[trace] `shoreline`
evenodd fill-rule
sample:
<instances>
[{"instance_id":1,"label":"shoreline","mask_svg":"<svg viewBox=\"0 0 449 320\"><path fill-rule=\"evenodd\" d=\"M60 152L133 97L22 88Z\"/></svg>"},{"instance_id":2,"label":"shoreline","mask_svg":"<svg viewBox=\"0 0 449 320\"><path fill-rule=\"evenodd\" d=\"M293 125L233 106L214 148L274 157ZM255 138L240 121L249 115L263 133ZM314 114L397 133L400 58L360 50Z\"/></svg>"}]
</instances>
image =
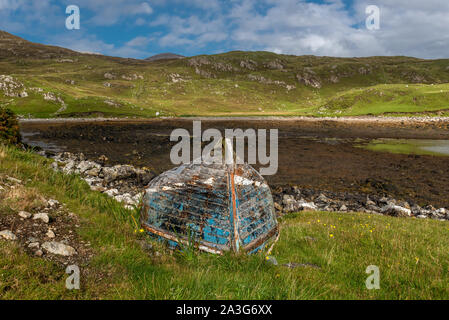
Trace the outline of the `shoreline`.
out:
<instances>
[{"instance_id":1,"label":"shoreline","mask_svg":"<svg viewBox=\"0 0 449 320\"><path fill-rule=\"evenodd\" d=\"M402 199L398 199L386 194L382 196L363 192L334 192L327 190L320 190L308 188L304 186L295 185L290 187L279 187L269 186L273 197L274 206L278 216L301 211L352 212L361 212L369 214L374 214L423 219L433 219L446 222L449 220L449 208L442 207L438 208L429 203L422 207L415 203L410 203ZM141 168L131 165L122 164L110 166L95 160L88 160L84 155L67 152L59 153L53 156L44 152L39 155L55 160L51 165L54 171L59 171L65 174L78 174L89 186L91 190L103 193L123 204L125 208L132 210L137 205L149 186L150 182L157 177L151 170Z\"/></svg>"},{"instance_id":2,"label":"shoreline","mask_svg":"<svg viewBox=\"0 0 449 320\"><path fill-rule=\"evenodd\" d=\"M306 116L294 117L281 117L277 116L257 117L248 116L244 117L215 117L169 117L147 118L42 118L18 119L20 123L90 123L106 122L113 123L127 123L140 122L138 123L169 121L271 121L294 122L325 122L350 123L377 123L381 124L396 123L401 123L405 122L412 123L449 123L449 117L388 117L366 116L342 117L310 117Z\"/></svg>"}]
</instances>

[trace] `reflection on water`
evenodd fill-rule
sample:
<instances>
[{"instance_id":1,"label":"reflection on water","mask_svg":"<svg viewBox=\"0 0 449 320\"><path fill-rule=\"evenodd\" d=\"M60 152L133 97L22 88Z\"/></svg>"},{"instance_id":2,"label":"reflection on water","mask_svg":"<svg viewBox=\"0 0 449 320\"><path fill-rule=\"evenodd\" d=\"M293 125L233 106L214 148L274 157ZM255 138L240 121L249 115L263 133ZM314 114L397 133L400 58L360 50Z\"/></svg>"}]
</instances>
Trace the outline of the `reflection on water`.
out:
<instances>
[{"instance_id":1,"label":"reflection on water","mask_svg":"<svg viewBox=\"0 0 449 320\"><path fill-rule=\"evenodd\" d=\"M37 147L47 151L58 153L58 152L62 152L67 149L66 148L66 147L58 145L54 143L49 142L45 142L40 139L39 132L25 132L21 132L22 141L26 144L32 147Z\"/></svg>"},{"instance_id":2,"label":"reflection on water","mask_svg":"<svg viewBox=\"0 0 449 320\"><path fill-rule=\"evenodd\" d=\"M395 153L406 154L429 155L440 156L449 156L449 140L437 140L415 139L376 139L371 141L367 144L361 144L357 146L370 150L374 151Z\"/></svg>"}]
</instances>

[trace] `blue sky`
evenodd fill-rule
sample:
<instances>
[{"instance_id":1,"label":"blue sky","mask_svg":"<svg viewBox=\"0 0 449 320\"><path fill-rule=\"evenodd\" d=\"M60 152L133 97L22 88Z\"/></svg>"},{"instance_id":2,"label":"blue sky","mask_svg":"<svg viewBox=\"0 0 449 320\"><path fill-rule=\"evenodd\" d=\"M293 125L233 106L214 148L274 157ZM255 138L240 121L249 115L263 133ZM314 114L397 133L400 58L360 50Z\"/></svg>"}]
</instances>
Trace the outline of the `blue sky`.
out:
<instances>
[{"instance_id":1,"label":"blue sky","mask_svg":"<svg viewBox=\"0 0 449 320\"><path fill-rule=\"evenodd\" d=\"M93 52L122 57L143 58L162 52L172 52L185 55L210 54L235 50L263 50L296 55L308 54L334 56L406 55L427 58L449 58L449 1L445 0L245 0L51 0L0 0L0 28L34 42L57 45L84 52ZM65 23L67 16L65 10L68 5L77 5L81 12L81 30L66 30ZM377 5L380 9L380 30L367 30L365 22L367 15L364 11L368 5Z\"/></svg>"}]
</instances>

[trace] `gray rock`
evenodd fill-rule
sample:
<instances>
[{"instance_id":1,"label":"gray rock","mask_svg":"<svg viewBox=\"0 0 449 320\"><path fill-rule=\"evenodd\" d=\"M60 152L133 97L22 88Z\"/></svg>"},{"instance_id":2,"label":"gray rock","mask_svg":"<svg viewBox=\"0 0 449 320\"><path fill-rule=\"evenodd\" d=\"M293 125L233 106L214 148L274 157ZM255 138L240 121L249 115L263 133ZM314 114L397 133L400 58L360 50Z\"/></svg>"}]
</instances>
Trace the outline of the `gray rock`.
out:
<instances>
[{"instance_id":1,"label":"gray rock","mask_svg":"<svg viewBox=\"0 0 449 320\"><path fill-rule=\"evenodd\" d=\"M86 171L85 174L89 176L98 177L100 173L100 169L98 168L93 168L91 169Z\"/></svg>"},{"instance_id":2,"label":"gray rock","mask_svg":"<svg viewBox=\"0 0 449 320\"><path fill-rule=\"evenodd\" d=\"M349 210L348 209L346 205L344 204L340 207L339 211L341 212L345 212Z\"/></svg>"},{"instance_id":3,"label":"gray rock","mask_svg":"<svg viewBox=\"0 0 449 320\"><path fill-rule=\"evenodd\" d=\"M379 199L379 203L380 202L385 204L389 202L389 199L386 197L381 197L383 198Z\"/></svg>"},{"instance_id":4,"label":"gray rock","mask_svg":"<svg viewBox=\"0 0 449 320\"><path fill-rule=\"evenodd\" d=\"M54 171L58 171L59 170L59 166L57 161L55 161L51 163L51 167Z\"/></svg>"},{"instance_id":5,"label":"gray rock","mask_svg":"<svg viewBox=\"0 0 449 320\"><path fill-rule=\"evenodd\" d=\"M31 242L28 246L28 248L33 249L39 249L40 247L40 246L39 242Z\"/></svg>"},{"instance_id":6,"label":"gray rock","mask_svg":"<svg viewBox=\"0 0 449 320\"><path fill-rule=\"evenodd\" d=\"M22 181L18 179L11 177L8 176L7 179L9 181L16 184L22 184Z\"/></svg>"},{"instance_id":7,"label":"gray rock","mask_svg":"<svg viewBox=\"0 0 449 320\"><path fill-rule=\"evenodd\" d=\"M116 180L124 179L133 177L136 173L134 168L132 166L126 165L116 165L118 166L111 167L107 167L103 168L103 172L105 181L109 183Z\"/></svg>"},{"instance_id":8,"label":"gray rock","mask_svg":"<svg viewBox=\"0 0 449 320\"><path fill-rule=\"evenodd\" d=\"M17 214L21 217L25 219L27 219L31 218L32 214L24 211L21 211Z\"/></svg>"},{"instance_id":9,"label":"gray rock","mask_svg":"<svg viewBox=\"0 0 449 320\"><path fill-rule=\"evenodd\" d=\"M126 193L122 195L120 195L114 196L115 200L117 200L119 202L124 203L128 205L135 205L137 204L135 200L134 200L130 194Z\"/></svg>"},{"instance_id":10,"label":"gray rock","mask_svg":"<svg viewBox=\"0 0 449 320\"><path fill-rule=\"evenodd\" d=\"M107 79L111 80L116 78L116 76L108 72L107 71L104 75L104 78Z\"/></svg>"},{"instance_id":11,"label":"gray rock","mask_svg":"<svg viewBox=\"0 0 449 320\"><path fill-rule=\"evenodd\" d=\"M404 207L398 206L391 203L390 203L382 208L382 212L385 214L387 214L400 217L407 216L411 216L411 210Z\"/></svg>"},{"instance_id":12,"label":"gray rock","mask_svg":"<svg viewBox=\"0 0 449 320\"><path fill-rule=\"evenodd\" d=\"M367 197L366 206L368 207L372 206L376 206L376 203L373 201L369 199L371 198Z\"/></svg>"},{"instance_id":13,"label":"gray rock","mask_svg":"<svg viewBox=\"0 0 449 320\"><path fill-rule=\"evenodd\" d=\"M418 205L414 205L411 209L412 214L416 216L422 215L422 210L420 206Z\"/></svg>"},{"instance_id":14,"label":"gray rock","mask_svg":"<svg viewBox=\"0 0 449 320\"><path fill-rule=\"evenodd\" d=\"M46 234L47 237L53 239L51 238L55 238L55 233L50 229L49 229Z\"/></svg>"},{"instance_id":15,"label":"gray rock","mask_svg":"<svg viewBox=\"0 0 449 320\"><path fill-rule=\"evenodd\" d=\"M302 200L300 202L299 200L299 205L300 209L307 211L316 211L318 209L316 205L312 202L306 202Z\"/></svg>"},{"instance_id":16,"label":"gray rock","mask_svg":"<svg viewBox=\"0 0 449 320\"><path fill-rule=\"evenodd\" d=\"M66 164L63 169L63 172L67 174L73 173L74 170L76 165L74 160L69 160Z\"/></svg>"},{"instance_id":17,"label":"gray rock","mask_svg":"<svg viewBox=\"0 0 449 320\"><path fill-rule=\"evenodd\" d=\"M55 207L59 206L59 201L52 199L51 199L47 201L48 206L52 208Z\"/></svg>"},{"instance_id":18,"label":"gray rock","mask_svg":"<svg viewBox=\"0 0 449 320\"><path fill-rule=\"evenodd\" d=\"M0 231L0 237L2 237L7 240L11 240L12 241L17 240L17 237L9 230L2 230L4 231Z\"/></svg>"},{"instance_id":19,"label":"gray rock","mask_svg":"<svg viewBox=\"0 0 449 320\"><path fill-rule=\"evenodd\" d=\"M284 211L287 212L292 212L299 211L299 205L297 201L295 200L293 196L288 195L284 195L283 199Z\"/></svg>"},{"instance_id":20,"label":"gray rock","mask_svg":"<svg viewBox=\"0 0 449 320\"><path fill-rule=\"evenodd\" d=\"M41 212L43 213L39 213L35 214L34 213L33 220L38 220L38 219L44 222L45 223L49 223L49 217L47 213Z\"/></svg>"},{"instance_id":21,"label":"gray rock","mask_svg":"<svg viewBox=\"0 0 449 320\"><path fill-rule=\"evenodd\" d=\"M72 247L59 242L51 241L53 242L45 242L42 244L42 248L48 252L56 255L67 256L72 256L77 254L74 248Z\"/></svg>"},{"instance_id":22,"label":"gray rock","mask_svg":"<svg viewBox=\"0 0 449 320\"><path fill-rule=\"evenodd\" d=\"M76 167L79 171L82 175L83 174L87 171L93 168L93 164L91 162L87 161L81 161Z\"/></svg>"},{"instance_id":23,"label":"gray rock","mask_svg":"<svg viewBox=\"0 0 449 320\"><path fill-rule=\"evenodd\" d=\"M104 193L111 197L118 195L119 193L117 189L109 189L111 190L106 190Z\"/></svg>"},{"instance_id":24,"label":"gray rock","mask_svg":"<svg viewBox=\"0 0 449 320\"><path fill-rule=\"evenodd\" d=\"M438 210L434 210L436 211L431 212L430 217L433 219L437 219L439 220L444 218L445 216L445 214L441 214Z\"/></svg>"},{"instance_id":25,"label":"gray rock","mask_svg":"<svg viewBox=\"0 0 449 320\"><path fill-rule=\"evenodd\" d=\"M316 203L322 203L326 204L330 202L330 201L325 195L321 193L315 200Z\"/></svg>"}]
</instances>

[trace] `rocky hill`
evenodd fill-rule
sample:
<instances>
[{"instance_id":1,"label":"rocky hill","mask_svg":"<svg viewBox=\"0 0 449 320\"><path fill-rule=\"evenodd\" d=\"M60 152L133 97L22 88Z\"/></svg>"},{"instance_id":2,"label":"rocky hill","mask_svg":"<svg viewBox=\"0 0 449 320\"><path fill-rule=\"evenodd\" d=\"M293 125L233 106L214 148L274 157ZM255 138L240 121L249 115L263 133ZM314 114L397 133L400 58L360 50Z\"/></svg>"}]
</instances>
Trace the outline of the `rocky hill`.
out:
<instances>
[{"instance_id":1,"label":"rocky hill","mask_svg":"<svg viewBox=\"0 0 449 320\"><path fill-rule=\"evenodd\" d=\"M170 54L143 60L117 58L75 52L67 49L33 43L4 32L0 32L0 105L9 107L22 116L38 117L134 116L138 117L212 115L277 115L281 116L300 115L329 116L375 114L447 114L449 98L449 60L427 60L405 57L342 58L282 55L268 52L245 52L237 51L214 55L207 55L178 59Z\"/></svg>"},{"instance_id":2,"label":"rocky hill","mask_svg":"<svg viewBox=\"0 0 449 320\"><path fill-rule=\"evenodd\" d=\"M43 59L48 59L65 57L70 56L76 56L80 54L76 52L65 48L64 48L39 44L30 42L19 37L13 35L4 31L0 31L0 59L15 58L28 59L26 58Z\"/></svg>"}]
</instances>

